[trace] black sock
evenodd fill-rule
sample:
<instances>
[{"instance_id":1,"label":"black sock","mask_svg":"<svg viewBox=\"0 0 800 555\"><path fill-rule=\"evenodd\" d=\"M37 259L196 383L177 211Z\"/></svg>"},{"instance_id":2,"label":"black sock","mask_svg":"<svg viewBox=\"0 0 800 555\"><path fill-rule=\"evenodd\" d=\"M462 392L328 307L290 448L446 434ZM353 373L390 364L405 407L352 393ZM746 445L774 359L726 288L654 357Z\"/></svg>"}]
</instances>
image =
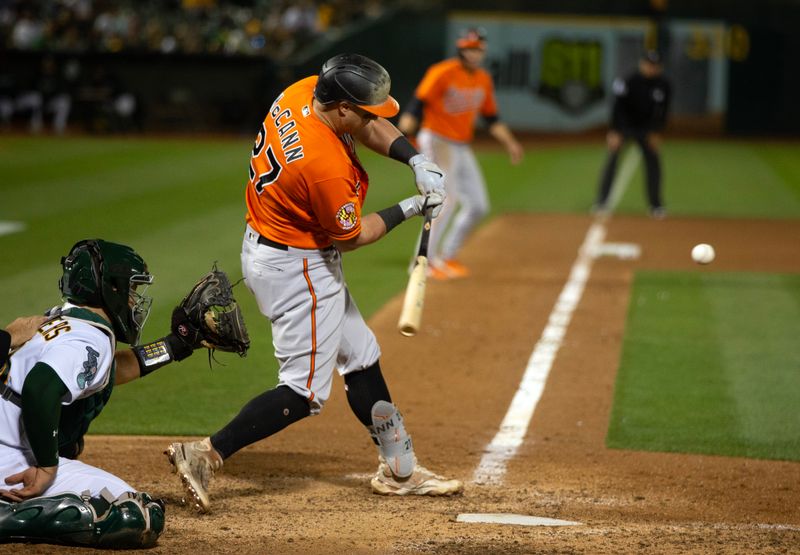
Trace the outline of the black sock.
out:
<instances>
[{"instance_id":1,"label":"black sock","mask_svg":"<svg viewBox=\"0 0 800 555\"><path fill-rule=\"evenodd\" d=\"M388 389L381 372L379 363L377 360L373 365L363 370L349 373L344 376L347 399L352 411L362 424L368 427L372 425L371 410L375 403L380 400L391 402L391 398Z\"/></svg>"},{"instance_id":2,"label":"black sock","mask_svg":"<svg viewBox=\"0 0 800 555\"><path fill-rule=\"evenodd\" d=\"M601 177L597 199L596 203L600 206L604 206L608 199L611 189L616 171L618 155L618 151L609 151L607 155L607 159L601 175Z\"/></svg>"},{"instance_id":3,"label":"black sock","mask_svg":"<svg viewBox=\"0 0 800 555\"><path fill-rule=\"evenodd\" d=\"M310 414L310 408L307 400L286 386L281 386L258 395L247 403L233 420L211 437L211 442L213 446L221 455L224 460L244 447L274 434Z\"/></svg>"},{"instance_id":4,"label":"black sock","mask_svg":"<svg viewBox=\"0 0 800 555\"><path fill-rule=\"evenodd\" d=\"M658 208L662 207L661 192L661 176L660 157L658 151L645 146L643 149L646 171L647 190L648 198L651 208Z\"/></svg>"}]
</instances>

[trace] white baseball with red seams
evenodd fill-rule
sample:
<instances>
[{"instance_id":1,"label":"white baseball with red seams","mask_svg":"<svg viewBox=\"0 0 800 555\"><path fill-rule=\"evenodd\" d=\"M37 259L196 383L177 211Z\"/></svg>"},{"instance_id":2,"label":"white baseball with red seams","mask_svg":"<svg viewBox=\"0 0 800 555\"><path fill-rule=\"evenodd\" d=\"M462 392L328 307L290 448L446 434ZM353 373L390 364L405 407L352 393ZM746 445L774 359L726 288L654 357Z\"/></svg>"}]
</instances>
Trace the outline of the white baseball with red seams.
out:
<instances>
[{"instance_id":1,"label":"white baseball with red seams","mask_svg":"<svg viewBox=\"0 0 800 555\"><path fill-rule=\"evenodd\" d=\"M701 243L694 246L691 252L692 259L699 264L708 264L714 260L715 256L715 249L709 244Z\"/></svg>"}]
</instances>

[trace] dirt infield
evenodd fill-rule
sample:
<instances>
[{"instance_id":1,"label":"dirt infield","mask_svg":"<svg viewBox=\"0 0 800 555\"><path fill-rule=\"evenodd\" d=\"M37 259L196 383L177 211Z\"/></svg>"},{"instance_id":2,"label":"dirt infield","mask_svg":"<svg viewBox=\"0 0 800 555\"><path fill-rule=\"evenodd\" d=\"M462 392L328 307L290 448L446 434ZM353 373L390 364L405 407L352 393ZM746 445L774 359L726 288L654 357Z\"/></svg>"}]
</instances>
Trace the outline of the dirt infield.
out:
<instances>
[{"instance_id":1,"label":"dirt infield","mask_svg":"<svg viewBox=\"0 0 800 555\"><path fill-rule=\"evenodd\" d=\"M332 398L320 417L309 419L230 458L212 486L213 513L199 517L180 505L181 491L161 452L171 438L89 437L85 459L168 501L167 528L153 553L385 554L390 553L483 554L559 553L787 553L800 551L800 464L735 458L609 450L604 444L632 277L637 268L719 271L800 272L800 223L791 221L757 221L619 218L609 221L607 241L637 242L644 253L637 261L597 258L521 450L510 463L502 486L479 486L469 482L485 447L496 432L591 222L590 217L562 215L512 215L491 221L471 239L463 259L475 273L465 280L429 284L421 335L404 339L394 330L401 300L397 297L370 321L383 347L382 364L396 403L401 407L422 463L431 469L466 481L465 495L450 499L389 499L370 494L367 476L376 469L376 449L349 410L338 378ZM457 523L458 513L514 513L577 521L580 527L531 527ZM697 241L715 244L719 258L704 269L692 263L688 252ZM48 553L69 549L38 546L25 551Z\"/></svg>"}]
</instances>

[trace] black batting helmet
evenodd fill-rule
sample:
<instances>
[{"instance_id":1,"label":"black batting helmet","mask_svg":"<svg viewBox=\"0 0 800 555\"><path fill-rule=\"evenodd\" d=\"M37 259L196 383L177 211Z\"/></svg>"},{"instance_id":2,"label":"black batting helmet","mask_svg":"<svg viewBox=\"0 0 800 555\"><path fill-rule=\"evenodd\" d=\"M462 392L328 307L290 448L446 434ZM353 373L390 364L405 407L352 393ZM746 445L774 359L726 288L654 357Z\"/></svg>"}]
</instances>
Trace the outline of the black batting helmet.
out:
<instances>
[{"instance_id":1,"label":"black batting helmet","mask_svg":"<svg viewBox=\"0 0 800 555\"><path fill-rule=\"evenodd\" d=\"M662 65L662 57L659 51L655 50L644 50L641 55L641 60L642 60L655 65Z\"/></svg>"},{"instance_id":2,"label":"black batting helmet","mask_svg":"<svg viewBox=\"0 0 800 555\"><path fill-rule=\"evenodd\" d=\"M322 67L314 93L315 98L324 105L337 101L348 101L373 114L386 118L395 116L399 111L399 104L389 93L391 82L388 72L378 63L364 56L357 54L340 54L328 60Z\"/></svg>"}]
</instances>

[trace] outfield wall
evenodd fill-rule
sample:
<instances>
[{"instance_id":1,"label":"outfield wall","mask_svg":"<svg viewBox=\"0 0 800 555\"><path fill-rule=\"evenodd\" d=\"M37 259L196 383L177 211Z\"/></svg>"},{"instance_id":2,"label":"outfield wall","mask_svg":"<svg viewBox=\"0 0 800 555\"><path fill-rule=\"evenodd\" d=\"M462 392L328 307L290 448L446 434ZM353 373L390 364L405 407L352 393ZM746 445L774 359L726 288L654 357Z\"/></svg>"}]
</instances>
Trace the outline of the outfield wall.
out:
<instances>
[{"instance_id":1,"label":"outfield wall","mask_svg":"<svg viewBox=\"0 0 800 555\"><path fill-rule=\"evenodd\" d=\"M650 19L634 18L526 16L476 12L458 12L449 17L447 32L448 53L455 55L455 39L464 28L479 26L486 30L489 45L486 65L495 78L498 100L505 120L515 130L542 132L580 131L604 125L609 121L613 79L636 70L639 54L645 47L652 32ZM670 35L664 46L665 72L675 86L671 111L675 116L704 118L709 121L721 121L727 109L728 59L723 45L732 32L721 21L673 21L663 31Z\"/></svg>"}]
</instances>

